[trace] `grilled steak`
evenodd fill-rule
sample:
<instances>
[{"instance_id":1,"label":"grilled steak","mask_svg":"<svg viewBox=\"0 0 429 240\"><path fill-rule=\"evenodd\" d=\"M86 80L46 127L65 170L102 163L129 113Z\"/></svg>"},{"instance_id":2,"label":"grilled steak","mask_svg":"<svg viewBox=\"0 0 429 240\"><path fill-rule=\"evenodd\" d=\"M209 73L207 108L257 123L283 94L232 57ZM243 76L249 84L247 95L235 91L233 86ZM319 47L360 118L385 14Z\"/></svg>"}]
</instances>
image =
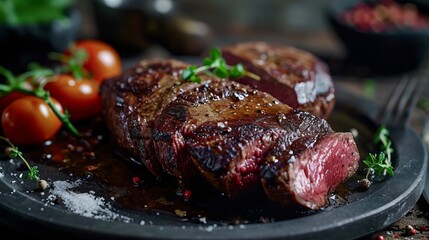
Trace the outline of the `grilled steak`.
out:
<instances>
[{"instance_id":1,"label":"grilled steak","mask_svg":"<svg viewBox=\"0 0 429 240\"><path fill-rule=\"evenodd\" d=\"M245 77L234 80L244 84L250 85L262 91L269 93L284 103L294 108L309 112L317 116L324 118L328 118L333 109L335 102L334 87L327 65L315 56L305 51L291 47L272 45L262 42L246 42L225 47L221 50L225 59L229 64L243 63L247 70L256 74L262 78L258 81L249 77Z\"/></svg>"},{"instance_id":2,"label":"grilled steak","mask_svg":"<svg viewBox=\"0 0 429 240\"><path fill-rule=\"evenodd\" d=\"M201 84L182 81L180 72L188 65L174 60L144 60L126 72L122 76L104 81L101 87L101 92L106 123L120 147L139 159L157 177L171 176L185 183L189 183L196 178L231 197L237 197L264 190L269 198L280 203L294 203L313 209L318 209L327 205L327 194L331 192L357 170L359 155L355 142L349 133L335 133L326 121L307 112L294 109L278 100L269 94L239 83L206 75L201 76Z\"/></svg>"},{"instance_id":3,"label":"grilled steak","mask_svg":"<svg viewBox=\"0 0 429 240\"><path fill-rule=\"evenodd\" d=\"M286 204L299 202L298 203L311 209L319 209L328 204L327 193L336 188L344 179L348 179L355 171L358 166L359 155L355 149L355 145L353 137L350 133L321 133L319 134L309 135L299 138L289 145L282 143L280 144L282 151L279 152L279 146L274 146L266 156L265 164L261 167L262 183L267 196L272 200Z\"/></svg>"},{"instance_id":4,"label":"grilled steak","mask_svg":"<svg viewBox=\"0 0 429 240\"><path fill-rule=\"evenodd\" d=\"M141 61L138 65L126 72L118 79L114 79L107 81L101 88L102 99L104 107L103 113L107 120L107 125L121 148L141 160L144 165L155 175L159 177L164 173L156 155L154 155L152 125L156 116L160 114L162 109L184 91L197 87L200 84L182 81L180 77L180 71L184 69L187 65L181 62L173 60L159 60L155 59L150 61Z\"/></svg>"}]
</instances>

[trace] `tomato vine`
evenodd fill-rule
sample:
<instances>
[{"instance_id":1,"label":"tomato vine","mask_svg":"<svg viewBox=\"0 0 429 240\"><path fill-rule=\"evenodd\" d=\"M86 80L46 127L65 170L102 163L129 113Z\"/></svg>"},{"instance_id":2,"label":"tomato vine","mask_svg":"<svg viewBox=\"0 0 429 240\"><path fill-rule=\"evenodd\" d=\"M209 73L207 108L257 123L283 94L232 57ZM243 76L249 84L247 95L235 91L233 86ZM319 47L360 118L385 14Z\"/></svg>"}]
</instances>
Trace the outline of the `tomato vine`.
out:
<instances>
[{"instance_id":1,"label":"tomato vine","mask_svg":"<svg viewBox=\"0 0 429 240\"><path fill-rule=\"evenodd\" d=\"M6 83L0 84L0 96L5 96L13 92L20 92L29 95L37 97L41 99L46 102L55 114L64 125L66 129L76 137L80 138L81 135L71 122L67 110L63 113L58 110L51 99L49 92L43 89L44 85L46 82L45 78L54 74L53 70L47 69L41 69L31 70L16 76L10 71L2 66L0 66L0 74L6 78ZM26 79L38 80L35 88L28 87L25 83Z\"/></svg>"}]
</instances>

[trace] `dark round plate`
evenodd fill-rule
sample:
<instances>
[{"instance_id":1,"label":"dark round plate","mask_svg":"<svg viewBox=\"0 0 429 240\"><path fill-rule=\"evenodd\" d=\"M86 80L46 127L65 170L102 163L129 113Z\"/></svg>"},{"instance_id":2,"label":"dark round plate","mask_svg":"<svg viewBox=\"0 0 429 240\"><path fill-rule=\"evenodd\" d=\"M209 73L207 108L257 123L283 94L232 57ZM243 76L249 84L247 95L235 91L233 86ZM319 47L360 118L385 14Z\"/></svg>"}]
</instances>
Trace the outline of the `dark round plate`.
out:
<instances>
[{"instance_id":1,"label":"dark round plate","mask_svg":"<svg viewBox=\"0 0 429 240\"><path fill-rule=\"evenodd\" d=\"M45 195L41 192L28 190L34 188L33 184L20 179L16 163L8 160L0 161L0 221L18 231L24 231L32 236L39 236L44 239L54 238L71 239L232 239L278 239L282 238L297 239L353 239L361 237L386 227L405 215L418 200L423 190L427 166L427 151L419 135L411 127L389 128L395 151L394 166L395 175L375 182L368 191L349 194L347 204L306 215L268 223L257 223L226 225L208 219L207 223L181 222L167 214L153 213L124 208L112 209L120 218L103 220L95 217L87 217L69 210L61 204L48 204L46 201L49 189L45 190ZM359 134L366 135L358 144L364 145L376 128L371 120L378 109L373 103L338 89L337 98L337 105L330 121L336 130L341 131L354 128L359 130ZM72 174L66 174L51 166L45 166L39 162L39 167L46 178L52 180L73 178ZM104 186L95 184L79 191L88 192L94 188L101 192Z\"/></svg>"}]
</instances>

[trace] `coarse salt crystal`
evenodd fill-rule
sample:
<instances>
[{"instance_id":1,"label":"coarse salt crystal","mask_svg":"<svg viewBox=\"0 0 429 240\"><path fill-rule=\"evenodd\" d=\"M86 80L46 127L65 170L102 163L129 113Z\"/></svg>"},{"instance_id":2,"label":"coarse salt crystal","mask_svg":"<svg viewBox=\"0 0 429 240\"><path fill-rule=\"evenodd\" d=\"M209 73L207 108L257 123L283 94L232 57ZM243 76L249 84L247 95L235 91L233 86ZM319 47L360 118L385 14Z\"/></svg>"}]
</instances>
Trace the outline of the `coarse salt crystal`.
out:
<instances>
[{"instance_id":1,"label":"coarse salt crystal","mask_svg":"<svg viewBox=\"0 0 429 240\"><path fill-rule=\"evenodd\" d=\"M104 220L120 220L125 222L129 222L132 220L128 217L117 214L111 210L111 205L105 201L104 197L98 197L94 195L95 193L94 191L86 192L82 193L69 190L82 184L82 180L77 180L73 182L65 181L57 181L53 182L53 187L50 191L51 195L46 198L50 201L55 201L56 198L60 198L67 209L74 213L87 217Z\"/></svg>"}]
</instances>

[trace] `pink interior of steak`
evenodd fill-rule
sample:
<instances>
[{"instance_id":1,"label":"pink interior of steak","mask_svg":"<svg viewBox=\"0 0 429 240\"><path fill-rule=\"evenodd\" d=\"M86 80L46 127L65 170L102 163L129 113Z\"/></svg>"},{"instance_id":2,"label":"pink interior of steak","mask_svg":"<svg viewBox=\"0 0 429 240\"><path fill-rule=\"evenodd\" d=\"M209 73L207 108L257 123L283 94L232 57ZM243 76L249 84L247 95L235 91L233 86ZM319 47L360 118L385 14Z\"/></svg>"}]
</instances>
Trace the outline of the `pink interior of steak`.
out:
<instances>
[{"instance_id":1,"label":"pink interior of steak","mask_svg":"<svg viewBox=\"0 0 429 240\"><path fill-rule=\"evenodd\" d=\"M289 183L294 196L299 203L312 209L317 209L327 204L328 194L334 190L339 184L343 182L355 172L358 166L359 154L351 133L333 133L328 135L314 146L303 151L295 161L294 166L289 168Z\"/></svg>"},{"instance_id":2,"label":"pink interior of steak","mask_svg":"<svg viewBox=\"0 0 429 240\"><path fill-rule=\"evenodd\" d=\"M274 141L279 137L279 131L271 131L258 138L248 141L247 145L241 147L240 152L240 156L236 161L232 161L228 168L229 170L224 178L228 180L228 188L230 193L236 193L238 196L240 192L247 191L251 192L260 187L260 164L266 152Z\"/></svg>"},{"instance_id":3,"label":"pink interior of steak","mask_svg":"<svg viewBox=\"0 0 429 240\"><path fill-rule=\"evenodd\" d=\"M251 86L261 91L267 92L278 99L282 102L288 104L291 108L295 108L299 107L297 95L293 87L281 83L276 80L267 73L263 68L257 67L248 60L225 51L224 55L229 64L234 65L240 63L244 64L246 66L246 70L255 74L261 77L261 79L257 80L249 77L245 77L234 79L234 81Z\"/></svg>"},{"instance_id":4,"label":"pink interior of steak","mask_svg":"<svg viewBox=\"0 0 429 240\"><path fill-rule=\"evenodd\" d=\"M243 146L240 152L244 154L243 158L239 159L236 161L232 161L228 171L224 178L227 182L227 191L229 195L233 195L243 191L250 191L256 187L255 185L259 182L260 175L259 174L259 164L258 164L261 160L261 156L265 149L264 148L259 141L250 142L248 146Z\"/></svg>"},{"instance_id":5,"label":"pink interior of steak","mask_svg":"<svg viewBox=\"0 0 429 240\"><path fill-rule=\"evenodd\" d=\"M241 63L245 66L247 70L254 73L260 77L260 81L247 77L232 80L252 86L257 89L268 93L293 108L310 112L322 118L327 118L331 112L333 107L335 98L334 93L334 86L327 65L321 60L314 55L308 52L288 46L272 45L262 42L248 42L225 47L222 49L224 57L229 64L236 64Z\"/></svg>"}]
</instances>

